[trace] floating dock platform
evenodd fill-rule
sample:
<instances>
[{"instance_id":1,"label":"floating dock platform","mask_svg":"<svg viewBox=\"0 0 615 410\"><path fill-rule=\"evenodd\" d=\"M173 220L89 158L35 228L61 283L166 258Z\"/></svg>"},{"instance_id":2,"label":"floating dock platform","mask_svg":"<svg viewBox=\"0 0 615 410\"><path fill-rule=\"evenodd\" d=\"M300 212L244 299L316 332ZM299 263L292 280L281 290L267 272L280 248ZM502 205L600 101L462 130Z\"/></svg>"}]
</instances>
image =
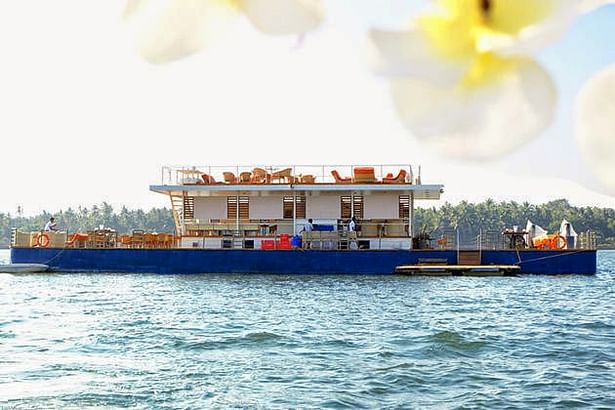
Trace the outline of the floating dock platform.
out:
<instances>
[{"instance_id":1,"label":"floating dock platform","mask_svg":"<svg viewBox=\"0 0 615 410\"><path fill-rule=\"evenodd\" d=\"M451 265L419 264L417 265L403 265L395 267L395 273L416 276L476 276L480 277L493 276L514 276L520 272L520 266L516 265Z\"/></svg>"}]
</instances>

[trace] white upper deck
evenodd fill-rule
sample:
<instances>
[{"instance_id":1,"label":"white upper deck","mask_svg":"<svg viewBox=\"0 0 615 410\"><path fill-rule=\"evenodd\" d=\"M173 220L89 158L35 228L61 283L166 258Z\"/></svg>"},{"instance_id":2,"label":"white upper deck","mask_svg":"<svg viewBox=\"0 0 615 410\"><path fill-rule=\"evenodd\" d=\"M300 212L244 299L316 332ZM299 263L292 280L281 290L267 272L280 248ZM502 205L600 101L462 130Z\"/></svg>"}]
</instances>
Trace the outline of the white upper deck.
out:
<instances>
[{"instance_id":1,"label":"white upper deck","mask_svg":"<svg viewBox=\"0 0 615 410\"><path fill-rule=\"evenodd\" d=\"M260 195L277 192L395 192L401 194L413 194L414 199L439 199L443 189L443 184L423 184L419 168L417 174L409 164L366 165L278 165L258 164L256 165L198 166L166 166L162 168L161 185L150 185L150 190L178 197L187 191L194 197L227 195L233 193Z\"/></svg>"}]
</instances>

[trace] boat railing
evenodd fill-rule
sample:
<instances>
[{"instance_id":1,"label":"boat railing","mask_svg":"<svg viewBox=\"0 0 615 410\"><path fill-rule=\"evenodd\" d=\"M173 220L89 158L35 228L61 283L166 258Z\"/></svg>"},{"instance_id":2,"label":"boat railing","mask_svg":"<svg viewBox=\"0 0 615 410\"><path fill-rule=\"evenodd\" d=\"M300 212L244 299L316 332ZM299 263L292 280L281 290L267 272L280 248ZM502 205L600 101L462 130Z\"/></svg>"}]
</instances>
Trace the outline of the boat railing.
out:
<instances>
[{"instance_id":1,"label":"boat railing","mask_svg":"<svg viewBox=\"0 0 615 410\"><path fill-rule=\"evenodd\" d=\"M11 231L10 241L10 245L11 247L15 247L17 244L17 235L18 229L16 228L12 228Z\"/></svg>"},{"instance_id":2,"label":"boat railing","mask_svg":"<svg viewBox=\"0 0 615 410\"><path fill-rule=\"evenodd\" d=\"M481 251L513 249L569 249L592 250L597 249L597 240L595 232L589 230L578 234L576 241L573 236L569 239L563 237L556 233L548 236L553 239L550 246L537 246L536 243L528 243L527 233L523 232L517 232L513 235L509 232L503 232L499 230L485 230L479 229L478 234L468 234L459 229L455 229L442 235L448 238L453 238L457 241L449 241L440 246L436 245L434 248L464 250L470 251L471 250ZM435 241L439 245L439 239Z\"/></svg>"},{"instance_id":3,"label":"boat railing","mask_svg":"<svg viewBox=\"0 0 615 410\"><path fill-rule=\"evenodd\" d=\"M189 166L163 166L161 173L161 185L200 185L223 184L323 184L346 183L404 183L421 184L421 178L420 165L416 176L412 164L376 164L366 165L362 164L340 165L307 165L273 164L251 164L241 165L213 166L209 165Z\"/></svg>"},{"instance_id":4,"label":"boat railing","mask_svg":"<svg viewBox=\"0 0 615 410\"><path fill-rule=\"evenodd\" d=\"M167 233L148 232L141 230L134 230L130 233L124 234L119 234L113 229L106 228L104 229L97 229L84 232L45 231L23 232L17 229L13 229L11 240L11 247L36 248L145 248L175 248L179 246L179 238L173 234Z\"/></svg>"},{"instance_id":5,"label":"boat railing","mask_svg":"<svg viewBox=\"0 0 615 410\"><path fill-rule=\"evenodd\" d=\"M577 247L580 249L586 249L593 250L597 249L597 236L595 232L588 230L579 234L578 233L577 242Z\"/></svg>"},{"instance_id":6,"label":"boat railing","mask_svg":"<svg viewBox=\"0 0 615 410\"><path fill-rule=\"evenodd\" d=\"M175 248L182 247L182 237L169 233L162 233L134 230L130 233L118 234L115 230L106 228L74 233L47 231L23 232L17 229L11 230L11 247L92 248ZM511 237L503 235L501 231L489 230L480 230L478 234L469 236L461 235L460 229L443 230L440 236L427 240L412 240L414 249L431 249L482 252L492 250L517 249L566 249L593 250L597 249L597 234L590 230L579 233L576 238L566 239L557 235L557 247L544 247L529 246L523 241L511 241ZM349 232L344 224L340 222L338 229L298 233L305 239L304 246L309 243L311 248L330 249L379 249L390 248L392 241L410 241L408 221L402 220L385 222L379 221L361 222L359 232ZM260 224L255 222L237 225L233 223L228 223L193 225L183 238L192 238L201 240L204 247L206 240L213 241L222 240L221 247L228 241L245 243L246 241L254 243L254 239L276 241L283 237L292 237L297 235L291 222L278 221L274 223Z\"/></svg>"}]
</instances>

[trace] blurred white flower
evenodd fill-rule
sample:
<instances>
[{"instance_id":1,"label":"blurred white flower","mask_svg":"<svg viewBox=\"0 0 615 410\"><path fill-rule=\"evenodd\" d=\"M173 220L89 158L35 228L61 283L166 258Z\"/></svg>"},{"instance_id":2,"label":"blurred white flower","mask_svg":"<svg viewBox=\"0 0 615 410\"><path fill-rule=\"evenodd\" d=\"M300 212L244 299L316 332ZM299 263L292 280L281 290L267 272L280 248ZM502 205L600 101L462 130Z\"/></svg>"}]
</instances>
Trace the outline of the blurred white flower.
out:
<instances>
[{"instance_id":1,"label":"blurred white flower","mask_svg":"<svg viewBox=\"0 0 615 410\"><path fill-rule=\"evenodd\" d=\"M182 58L202 49L213 37L221 33L228 24L231 17L243 13L257 29L264 33L274 35L302 34L317 27L323 19L324 11L320 0L127 0L124 17L133 33L137 50L144 59L152 63L163 63Z\"/></svg>"},{"instance_id":2,"label":"blurred white flower","mask_svg":"<svg viewBox=\"0 0 615 410\"><path fill-rule=\"evenodd\" d=\"M612 0L435 0L433 7L419 17L408 31L398 32L375 30L371 32L376 70L390 78L394 100L401 119L414 136L446 155L466 159L490 159L509 152L536 136L551 124L556 100L555 87L549 75L531 56L558 38L579 14Z\"/></svg>"},{"instance_id":3,"label":"blurred white flower","mask_svg":"<svg viewBox=\"0 0 615 410\"><path fill-rule=\"evenodd\" d=\"M600 72L589 80L584 86L577 97L575 109L575 128L576 138L582 154L586 161L589 168L607 191L610 195L615 195L615 63Z\"/></svg>"}]
</instances>

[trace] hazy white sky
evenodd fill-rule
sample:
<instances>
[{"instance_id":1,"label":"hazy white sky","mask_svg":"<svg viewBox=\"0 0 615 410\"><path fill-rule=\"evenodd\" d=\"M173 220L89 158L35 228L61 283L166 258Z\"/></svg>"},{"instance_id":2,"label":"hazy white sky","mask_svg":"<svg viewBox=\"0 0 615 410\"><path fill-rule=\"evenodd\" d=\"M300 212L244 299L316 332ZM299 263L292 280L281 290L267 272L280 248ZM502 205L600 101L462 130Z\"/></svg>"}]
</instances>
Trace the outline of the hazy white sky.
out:
<instances>
[{"instance_id":1,"label":"hazy white sky","mask_svg":"<svg viewBox=\"0 0 615 410\"><path fill-rule=\"evenodd\" d=\"M125 1L45 0L0 3L0 114L0 132L2 143L0 212L15 213L18 205L28 214L106 202L133 207L169 206L167 197L149 192L148 185L159 183L162 165L248 164L409 163L422 165L423 182L444 183L446 201L495 199L540 202L565 197L574 204L615 207L615 199L588 189L594 184L577 152L573 136L571 114L574 95L588 77L615 58L615 7L604 8L579 20L561 41L539 57L554 77L560 92L557 120L548 131L520 151L492 163L459 163L426 152L399 123L392 105L387 82L371 73L366 58L366 31L370 25L400 26L424 1L326 0L328 15L325 25L299 43L296 38L270 38L257 33L240 19L231 34L201 53L172 64L153 66L134 55L120 15Z\"/></svg>"}]
</instances>

